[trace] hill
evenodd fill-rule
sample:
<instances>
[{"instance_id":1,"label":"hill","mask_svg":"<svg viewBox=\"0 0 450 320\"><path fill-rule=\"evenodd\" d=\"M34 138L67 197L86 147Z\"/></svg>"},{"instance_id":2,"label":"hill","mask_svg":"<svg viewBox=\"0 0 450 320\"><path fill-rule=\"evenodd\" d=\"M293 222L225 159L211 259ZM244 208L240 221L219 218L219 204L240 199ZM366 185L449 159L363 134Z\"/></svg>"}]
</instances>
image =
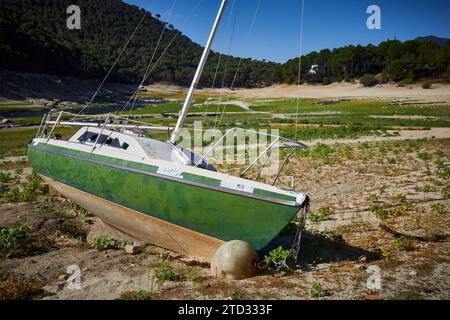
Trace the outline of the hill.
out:
<instances>
[{"instance_id":1,"label":"hill","mask_svg":"<svg viewBox=\"0 0 450 320\"><path fill-rule=\"evenodd\" d=\"M418 37L414 40L419 40L425 41L427 40L436 42L440 47L444 47L448 42L450 39L446 38L442 38L431 35L429 36L422 37Z\"/></svg>"},{"instance_id":2,"label":"hill","mask_svg":"<svg viewBox=\"0 0 450 320\"><path fill-rule=\"evenodd\" d=\"M355 79L359 79L363 74L381 74L381 81L405 81L409 83L426 78L443 78L450 81L450 41L441 47L433 40L425 39L423 40L412 40L403 42L396 40L385 41L376 46L369 44L368 46L352 45L331 50L325 49L318 52L314 51L302 57L302 80L311 83L322 83L327 84L338 81L350 82ZM276 70L273 82L279 80L286 83L297 83L299 58L295 58L280 66L273 66Z\"/></svg>"},{"instance_id":3,"label":"hill","mask_svg":"<svg viewBox=\"0 0 450 320\"><path fill-rule=\"evenodd\" d=\"M62 76L74 76L84 78L103 78L113 64L121 49L144 15L144 10L117 0L78 0L77 4L82 10L82 23L81 30L67 30L66 21L69 16L65 11L74 2L70 0L24 0L22 1L0 1L0 69L16 71L44 73ZM117 81L135 83L141 80L164 25L164 23L150 13L144 21L110 77L111 81ZM202 47L194 43L180 32L153 74L149 77L150 82L161 81L183 85L189 85L201 55ZM268 80L273 64L245 58L241 64L242 71L236 80L236 86L254 86L265 84ZM211 86L220 54L212 53L199 85ZM234 76L233 71L239 62L239 58L222 56L223 61L228 61L226 79L226 84L230 84ZM156 55L158 58L178 31L169 25L161 43L161 48ZM218 75L221 80L226 63L222 63Z\"/></svg>"},{"instance_id":4,"label":"hill","mask_svg":"<svg viewBox=\"0 0 450 320\"><path fill-rule=\"evenodd\" d=\"M144 10L117 0L78 0L77 4L82 10L82 29L70 31L66 28L67 8L72 4L72 0L23 0L19 1L0 1L0 70L39 73L61 76L69 76L84 79L102 79L111 66L144 14ZM327 49L312 52L302 57L301 82L326 84L343 81L350 82L368 73L378 75L381 81L403 81L407 83L430 78L450 79L450 42L438 37L428 36L408 41L388 40L376 46L351 45L331 50ZM161 82L186 86L190 84L203 48L172 27L167 26L157 58L176 35L175 40L149 78L148 83ZM138 83L142 78L164 25L159 16L149 13L114 70L109 79L116 82ZM245 59L241 61L240 69L235 82L235 87L260 87L280 83L297 84L299 57L281 64ZM219 57L221 61L216 80L215 87L230 86L240 59L232 56L222 56L212 51L199 85L210 88L213 82Z\"/></svg>"}]
</instances>

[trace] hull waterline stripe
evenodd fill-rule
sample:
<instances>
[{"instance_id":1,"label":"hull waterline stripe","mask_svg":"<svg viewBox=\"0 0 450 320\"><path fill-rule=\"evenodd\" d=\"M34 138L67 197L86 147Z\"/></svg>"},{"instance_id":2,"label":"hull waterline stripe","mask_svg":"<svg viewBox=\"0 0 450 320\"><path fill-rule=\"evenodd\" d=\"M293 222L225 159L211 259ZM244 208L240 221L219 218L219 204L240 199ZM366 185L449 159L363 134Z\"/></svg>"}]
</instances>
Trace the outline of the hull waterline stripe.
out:
<instances>
[{"instance_id":1,"label":"hull waterline stripe","mask_svg":"<svg viewBox=\"0 0 450 320\"><path fill-rule=\"evenodd\" d=\"M96 164L133 173L154 177L178 183L186 184L206 189L232 194L244 197L256 199L273 203L276 203L292 207L296 207L301 208L304 203L298 204L294 201L284 200L266 196L262 195L253 194L225 188L200 183L169 176L153 173L133 168L131 168L94 159L91 159L75 155L53 150L44 149L34 146L30 145L29 148L34 149L38 151L74 159L76 160L88 162Z\"/></svg>"}]
</instances>

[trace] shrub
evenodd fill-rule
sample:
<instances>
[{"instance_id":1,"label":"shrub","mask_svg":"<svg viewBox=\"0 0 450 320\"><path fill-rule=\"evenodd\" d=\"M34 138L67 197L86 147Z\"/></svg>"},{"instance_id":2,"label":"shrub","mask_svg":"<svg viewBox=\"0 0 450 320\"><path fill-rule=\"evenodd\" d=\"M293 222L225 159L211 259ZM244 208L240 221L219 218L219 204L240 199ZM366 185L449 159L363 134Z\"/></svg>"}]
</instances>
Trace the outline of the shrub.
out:
<instances>
[{"instance_id":1,"label":"shrub","mask_svg":"<svg viewBox=\"0 0 450 320\"><path fill-rule=\"evenodd\" d=\"M16 254L21 250L25 250L27 245L27 241L29 237L29 229L27 225L21 224L15 224L0 230L0 254L5 257L8 258Z\"/></svg>"},{"instance_id":2,"label":"shrub","mask_svg":"<svg viewBox=\"0 0 450 320\"><path fill-rule=\"evenodd\" d=\"M406 78L404 79L400 82L401 87L402 86L404 86L413 84L413 79L409 78Z\"/></svg>"},{"instance_id":3,"label":"shrub","mask_svg":"<svg viewBox=\"0 0 450 320\"><path fill-rule=\"evenodd\" d=\"M360 82L363 86L367 87L371 87L377 84L378 81L376 79L374 75L370 74L365 74L360 78Z\"/></svg>"},{"instance_id":4,"label":"shrub","mask_svg":"<svg viewBox=\"0 0 450 320\"><path fill-rule=\"evenodd\" d=\"M432 87L432 83L428 81L424 81L426 82L423 82L422 87L424 89L431 89Z\"/></svg>"}]
</instances>

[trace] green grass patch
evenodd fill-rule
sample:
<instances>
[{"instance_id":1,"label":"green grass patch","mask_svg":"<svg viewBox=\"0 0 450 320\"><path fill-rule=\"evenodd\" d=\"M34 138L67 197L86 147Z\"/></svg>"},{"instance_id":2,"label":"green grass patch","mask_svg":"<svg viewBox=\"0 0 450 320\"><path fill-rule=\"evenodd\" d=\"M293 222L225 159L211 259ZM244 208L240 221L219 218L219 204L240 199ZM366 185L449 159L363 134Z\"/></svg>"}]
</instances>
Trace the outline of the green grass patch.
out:
<instances>
[{"instance_id":1,"label":"green grass patch","mask_svg":"<svg viewBox=\"0 0 450 320\"><path fill-rule=\"evenodd\" d=\"M36 135L37 131L37 128L15 128L11 129L4 129L0 130L0 158L8 157L13 156L22 156L27 154L28 145ZM65 128L61 131L63 139L67 139L71 137L75 133L80 129L76 128Z\"/></svg>"}]
</instances>

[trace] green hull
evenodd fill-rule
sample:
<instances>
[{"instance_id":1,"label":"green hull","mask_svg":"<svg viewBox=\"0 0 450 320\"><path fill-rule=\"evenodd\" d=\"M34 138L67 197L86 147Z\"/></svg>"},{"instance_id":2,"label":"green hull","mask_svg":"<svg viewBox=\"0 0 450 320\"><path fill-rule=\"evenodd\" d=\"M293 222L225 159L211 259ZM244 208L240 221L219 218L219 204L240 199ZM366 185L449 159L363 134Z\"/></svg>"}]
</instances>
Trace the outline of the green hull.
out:
<instances>
[{"instance_id":1,"label":"green hull","mask_svg":"<svg viewBox=\"0 0 450 320\"><path fill-rule=\"evenodd\" d=\"M157 174L158 167L134 162L117 159L50 145L39 144L29 147L28 158L34 170L40 174L80 190L145 214L180 226L224 241L237 240L247 241L258 251L272 241L293 218L299 210L298 206L292 205L295 201L295 197L255 189L252 194L242 194L220 188L220 181L202 176L184 173L182 180Z\"/></svg>"}]
</instances>

